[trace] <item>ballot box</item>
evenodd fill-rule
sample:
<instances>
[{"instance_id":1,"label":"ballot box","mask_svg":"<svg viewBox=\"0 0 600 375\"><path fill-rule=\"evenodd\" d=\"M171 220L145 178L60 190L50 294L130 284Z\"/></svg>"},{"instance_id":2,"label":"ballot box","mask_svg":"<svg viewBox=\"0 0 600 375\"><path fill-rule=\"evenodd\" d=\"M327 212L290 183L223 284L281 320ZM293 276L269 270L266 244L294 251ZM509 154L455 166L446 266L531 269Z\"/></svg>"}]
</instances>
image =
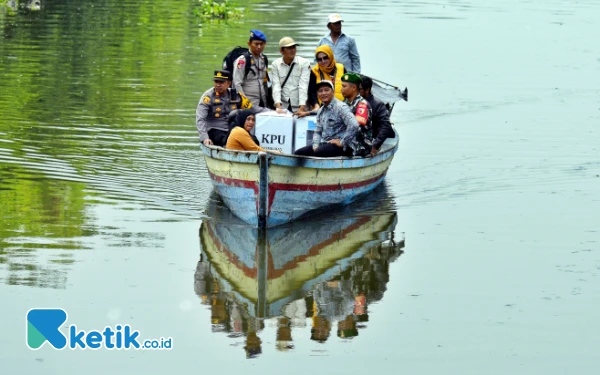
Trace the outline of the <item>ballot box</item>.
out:
<instances>
[{"instance_id":1,"label":"ballot box","mask_svg":"<svg viewBox=\"0 0 600 375\"><path fill-rule=\"evenodd\" d=\"M283 152L285 154L293 154L294 150L294 118L291 113L281 114L271 111L256 114L255 134L260 144L260 146L268 150L275 150Z\"/></svg>"},{"instance_id":2,"label":"ballot box","mask_svg":"<svg viewBox=\"0 0 600 375\"><path fill-rule=\"evenodd\" d=\"M300 148L308 145L312 145L312 140L314 132L316 128L316 116L306 116L308 117L296 118L295 120L295 124L294 147L296 150Z\"/></svg>"}]
</instances>

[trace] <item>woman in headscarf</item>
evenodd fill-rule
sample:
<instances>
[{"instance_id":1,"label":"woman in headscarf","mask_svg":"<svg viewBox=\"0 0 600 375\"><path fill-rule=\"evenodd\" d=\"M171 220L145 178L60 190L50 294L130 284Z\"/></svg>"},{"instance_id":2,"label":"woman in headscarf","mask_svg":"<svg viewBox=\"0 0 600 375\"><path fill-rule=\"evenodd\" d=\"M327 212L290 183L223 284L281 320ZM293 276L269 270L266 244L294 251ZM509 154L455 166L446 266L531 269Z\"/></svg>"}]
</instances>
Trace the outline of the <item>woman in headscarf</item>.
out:
<instances>
[{"instance_id":1,"label":"woman in headscarf","mask_svg":"<svg viewBox=\"0 0 600 375\"><path fill-rule=\"evenodd\" d=\"M251 109L245 109L237 112L226 143L226 148L228 149L244 151L268 151L261 147L260 147L258 139L249 132L255 127L255 112Z\"/></svg>"},{"instance_id":2,"label":"woman in headscarf","mask_svg":"<svg viewBox=\"0 0 600 375\"><path fill-rule=\"evenodd\" d=\"M332 82L334 86L335 97L343 102L344 98L341 92L341 77L346 71L343 65L339 63L336 63L332 49L327 45L322 45L317 48L315 54L317 64L312 68L309 81L308 96L309 107L314 110L319 108L322 104L318 98L316 85L323 80L328 80Z\"/></svg>"}]
</instances>

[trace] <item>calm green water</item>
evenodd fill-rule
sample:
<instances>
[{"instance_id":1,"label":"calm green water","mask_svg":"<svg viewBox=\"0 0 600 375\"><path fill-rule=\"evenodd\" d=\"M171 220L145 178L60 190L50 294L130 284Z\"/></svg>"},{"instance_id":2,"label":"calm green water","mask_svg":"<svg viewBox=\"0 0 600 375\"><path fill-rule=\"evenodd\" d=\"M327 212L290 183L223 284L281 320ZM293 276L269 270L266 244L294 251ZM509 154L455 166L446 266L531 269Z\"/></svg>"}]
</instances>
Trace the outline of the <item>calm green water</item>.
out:
<instances>
[{"instance_id":1,"label":"calm green water","mask_svg":"<svg viewBox=\"0 0 600 375\"><path fill-rule=\"evenodd\" d=\"M60 373L80 365L89 373L241 372L256 368L269 373L409 372L413 373L528 374L594 373L599 368L600 258L600 58L595 39L600 18L600 2L488 2L484 4L453 1L248 2L244 18L237 23L197 25L194 1L135 2L109 0L84 3L71 1L43 2L39 11L0 12L0 297L2 301L0 359L3 374ZM230 217L214 196L198 146L194 111L201 93L211 86L210 75L231 47L244 44L250 28L261 28L269 37L266 52L272 60L278 56L276 41L289 34L301 44L298 53L308 58L324 32L328 12L339 11L345 19L344 30L357 39L364 72L409 89L409 103L398 103L392 117L401 136L400 149L382 186L370 200L305 224L299 223L267 233L268 256L257 256L257 234ZM173 337L172 351L53 350L48 344L36 352L25 346L25 313L36 306L66 308L68 323L88 330L129 323L146 338Z\"/></svg>"}]
</instances>

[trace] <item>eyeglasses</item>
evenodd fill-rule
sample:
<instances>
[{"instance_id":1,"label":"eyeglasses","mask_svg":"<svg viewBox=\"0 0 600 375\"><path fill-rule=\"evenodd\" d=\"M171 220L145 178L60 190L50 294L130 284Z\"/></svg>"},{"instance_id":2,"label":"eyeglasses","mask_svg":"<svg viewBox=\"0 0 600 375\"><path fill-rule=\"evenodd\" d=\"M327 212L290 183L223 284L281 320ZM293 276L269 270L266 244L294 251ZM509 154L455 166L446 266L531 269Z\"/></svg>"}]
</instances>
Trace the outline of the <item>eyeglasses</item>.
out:
<instances>
[{"instance_id":1,"label":"eyeglasses","mask_svg":"<svg viewBox=\"0 0 600 375\"><path fill-rule=\"evenodd\" d=\"M326 57L318 58L316 58L317 62L326 61L330 60L329 59L327 56Z\"/></svg>"}]
</instances>

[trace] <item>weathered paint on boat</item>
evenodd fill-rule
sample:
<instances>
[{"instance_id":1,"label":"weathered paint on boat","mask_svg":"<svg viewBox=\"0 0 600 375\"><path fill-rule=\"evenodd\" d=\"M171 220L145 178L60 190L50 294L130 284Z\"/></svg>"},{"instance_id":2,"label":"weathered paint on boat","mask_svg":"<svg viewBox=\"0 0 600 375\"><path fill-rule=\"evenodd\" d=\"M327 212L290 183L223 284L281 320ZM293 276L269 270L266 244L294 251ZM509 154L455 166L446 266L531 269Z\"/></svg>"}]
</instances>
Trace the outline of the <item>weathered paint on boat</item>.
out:
<instances>
[{"instance_id":1,"label":"weathered paint on boat","mask_svg":"<svg viewBox=\"0 0 600 375\"><path fill-rule=\"evenodd\" d=\"M397 221L395 212L373 216L341 217L333 221L306 221L289 224L266 230L231 225L217 221L204 221L201 227L200 236L202 251L212 266L212 271L220 280L220 290L231 294L246 306L255 306L255 309L247 309L252 314L261 317L275 316L281 313L282 306L295 299L302 297L318 283L331 279L342 270L347 268L353 260L363 257L373 248L388 240L396 225ZM267 238L262 240L261 233Z\"/></svg>"},{"instance_id":2,"label":"weathered paint on boat","mask_svg":"<svg viewBox=\"0 0 600 375\"><path fill-rule=\"evenodd\" d=\"M359 196L372 190L382 182L398 146L398 136L394 138L386 140L380 151L375 157L363 158L311 158L268 153L268 180L266 196L266 227L272 227L292 221L309 212L333 204L348 204ZM259 226L259 213L260 173L258 152L228 150L218 147L201 145L208 171L216 191L222 198L226 206L237 216L252 226Z\"/></svg>"}]
</instances>

